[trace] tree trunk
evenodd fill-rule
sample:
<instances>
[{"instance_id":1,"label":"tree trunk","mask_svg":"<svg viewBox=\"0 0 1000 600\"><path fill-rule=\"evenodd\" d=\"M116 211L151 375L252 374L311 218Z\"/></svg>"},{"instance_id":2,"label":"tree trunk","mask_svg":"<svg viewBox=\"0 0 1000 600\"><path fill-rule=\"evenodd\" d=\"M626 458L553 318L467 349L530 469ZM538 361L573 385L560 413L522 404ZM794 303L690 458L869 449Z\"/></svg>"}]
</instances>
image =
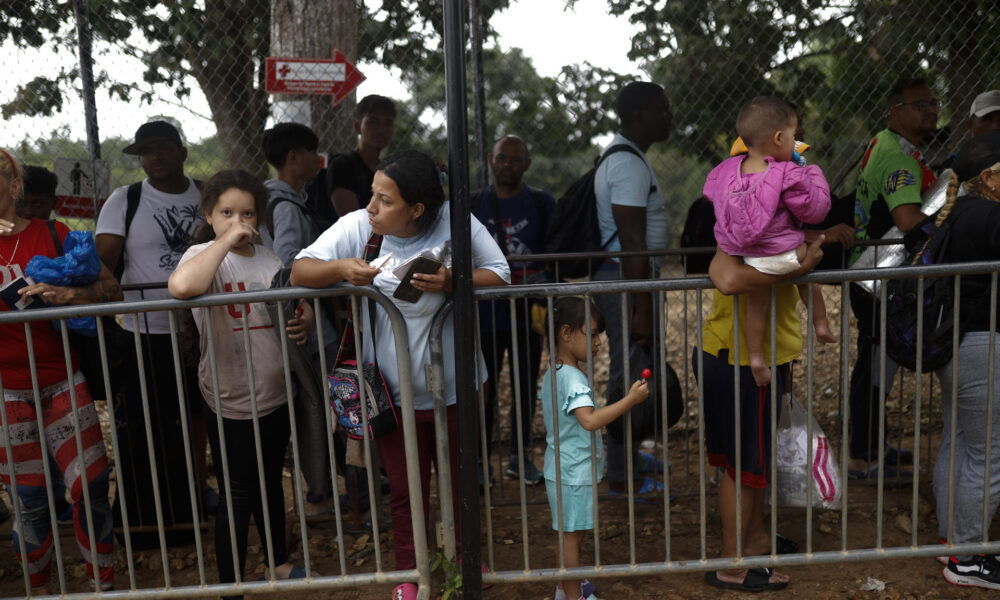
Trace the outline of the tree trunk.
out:
<instances>
[{"instance_id":1,"label":"tree trunk","mask_svg":"<svg viewBox=\"0 0 1000 600\"><path fill-rule=\"evenodd\" d=\"M240 13L237 6L225 0L206 1L204 31L198 34L214 40L228 40L224 52L209 53L204 51L204 42L197 39L188 41L183 47L193 75L206 97L230 167L245 169L259 177L267 177L267 165L262 148L261 140L268 113L268 98L264 90L263 77L254 64L261 62L264 49L255 44L252 25L248 25L246 14L255 14L252 7L246 8L247 13Z\"/></svg>"},{"instance_id":2,"label":"tree trunk","mask_svg":"<svg viewBox=\"0 0 1000 600\"><path fill-rule=\"evenodd\" d=\"M357 61L357 8L355 0L275 0L271 6L271 56L311 58L331 58L335 46L352 62ZM356 136L353 130L355 96L352 92L338 106L331 108L331 96L303 96L281 95L277 98L283 101L307 100L310 106L311 126L320 138L320 150L333 153L342 152L354 147L356 143ZM275 121L289 120L285 115L275 114Z\"/></svg>"}]
</instances>

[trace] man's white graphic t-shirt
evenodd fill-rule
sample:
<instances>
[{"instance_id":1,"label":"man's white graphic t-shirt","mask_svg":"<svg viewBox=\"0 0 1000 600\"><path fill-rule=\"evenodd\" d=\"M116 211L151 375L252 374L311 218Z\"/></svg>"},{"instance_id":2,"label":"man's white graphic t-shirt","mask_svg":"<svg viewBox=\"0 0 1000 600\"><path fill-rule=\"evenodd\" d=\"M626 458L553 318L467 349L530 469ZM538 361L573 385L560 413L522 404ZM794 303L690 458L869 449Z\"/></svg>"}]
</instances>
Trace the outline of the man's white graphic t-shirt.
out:
<instances>
[{"instance_id":1,"label":"man's white graphic t-shirt","mask_svg":"<svg viewBox=\"0 0 1000 600\"><path fill-rule=\"evenodd\" d=\"M181 257L190 245L195 229L204 222L200 210L200 193L190 178L188 189L180 194L167 194L156 189L147 180L143 181L139 205L129 229L122 258L124 265L121 281L123 285L154 283L165 283L178 264ZM128 185L113 191L99 214L95 235L109 234L125 237L125 224ZM141 333L169 334L168 313L161 311L148 313L139 317ZM123 298L127 301L169 298L168 291L164 288L141 291L126 291ZM134 326L130 316L121 323L126 330L132 331Z\"/></svg>"}]
</instances>

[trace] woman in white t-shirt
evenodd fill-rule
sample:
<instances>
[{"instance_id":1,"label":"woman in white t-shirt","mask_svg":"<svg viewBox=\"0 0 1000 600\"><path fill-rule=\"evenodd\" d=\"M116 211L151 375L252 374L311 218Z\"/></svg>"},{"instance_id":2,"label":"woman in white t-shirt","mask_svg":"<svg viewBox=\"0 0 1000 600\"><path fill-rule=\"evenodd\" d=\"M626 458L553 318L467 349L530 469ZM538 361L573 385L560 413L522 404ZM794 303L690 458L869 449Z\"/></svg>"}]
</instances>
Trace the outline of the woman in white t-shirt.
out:
<instances>
[{"instance_id":1,"label":"woman in white t-shirt","mask_svg":"<svg viewBox=\"0 0 1000 600\"><path fill-rule=\"evenodd\" d=\"M282 468L290 436L290 429L283 364L273 358L281 355L280 341L263 303L192 308L200 336L199 386L212 417L207 428L215 466L223 465L229 486L222 485L220 507L216 517L215 546L221 583L235 582L232 526L241 579L245 565L250 516L254 517L261 539L265 540L263 495L266 499L276 579L305 577L305 570L287 563ZM173 297L184 299L206 293L238 292L267 288L283 263L268 248L253 242L257 234L258 217L267 205L268 191L260 181L245 171L229 170L216 174L203 185L201 207L215 240L189 247L167 284ZM302 303L286 327L290 338L304 344L312 312L308 303ZM258 419L262 462L258 466L253 418ZM250 360L244 352L246 334L250 339ZM226 456L223 460L219 422L225 441ZM208 343L208 315L211 319L212 348ZM258 469L262 469L265 489L260 489ZM226 498L232 499L232 525ZM217 375L217 388L212 375L213 362Z\"/></svg>"},{"instance_id":2,"label":"woman in white t-shirt","mask_svg":"<svg viewBox=\"0 0 1000 600\"><path fill-rule=\"evenodd\" d=\"M408 149L381 160L373 179L371 203L365 208L344 215L314 243L298 255L290 276L293 284L321 288L344 280L358 286L372 285L392 300L405 318L409 346L421 482L428 482L435 445L433 414L434 403L426 379L426 366L430 364L430 324L451 291L452 272L443 267L436 273L415 275L412 284L422 293L415 303L391 296L401 282L391 271L405 260L423 250L438 247L451 238L449 205L445 203L438 167L428 155ZM377 439L382 461L392 483L391 502L396 570L416 568L406 471L402 428ZM470 222L474 287L509 284L510 272L507 262L487 229L474 216ZM399 378L392 326L385 311L376 310L374 349L363 343L363 361L371 361L377 351L381 370L396 404L399 398ZM457 420L452 319L444 327L445 386L450 444L452 479L457 482ZM389 257L381 269L370 266L362 258L366 244L377 241L381 235L380 257ZM415 598L416 586L404 583L393 597ZM458 509L458 485L452 487L456 513ZM428 486L421 487L425 507L428 501ZM368 323L366 302L361 322ZM481 355L477 357L481 373L485 373ZM460 532L456 522L456 542L460 544ZM461 366L474 369L474 363Z\"/></svg>"}]
</instances>

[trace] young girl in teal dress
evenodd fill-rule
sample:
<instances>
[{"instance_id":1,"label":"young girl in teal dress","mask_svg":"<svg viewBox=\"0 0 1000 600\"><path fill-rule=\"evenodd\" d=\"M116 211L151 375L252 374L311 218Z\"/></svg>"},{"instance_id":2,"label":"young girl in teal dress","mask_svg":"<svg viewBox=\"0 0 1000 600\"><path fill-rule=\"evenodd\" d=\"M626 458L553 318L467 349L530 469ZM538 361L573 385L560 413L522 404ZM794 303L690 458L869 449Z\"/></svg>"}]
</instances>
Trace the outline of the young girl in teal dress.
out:
<instances>
[{"instance_id":1,"label":"young girl in teal dress","mask_svg":"<svg viewBox=\"0 0 1000 600\"><path fill-rule=\"evenodd\" d=\"M591 433L599 430L648 397L648 388L644 380L635 381L625 399L599 408L589 385L586 369L588 354L596 356L600 348L600 335L604 330L604 320L594 303L590 303L590 322L586 323L586 300L578 297L567 297L556 300L553 313L556 342L555 367L544 375L539 395L542 402L547 444L544 462L544 470L547 495L552 514L552 528L557 531L561 528L556 489L561 489L561 517L564 534L565 568L580 567L580 543L585 533L594 527L593 486L599 483L603 470L603 445L598 434L593 443ZM595 599L594 588L588 581L564 580L557 589L556 598ZM556 468L556 426L558 430L559 469ZM592 474L592 462L596 462L596 481ZM555 402L553 398L553 374L555 378Z\"/></svg>"}]
</instances>

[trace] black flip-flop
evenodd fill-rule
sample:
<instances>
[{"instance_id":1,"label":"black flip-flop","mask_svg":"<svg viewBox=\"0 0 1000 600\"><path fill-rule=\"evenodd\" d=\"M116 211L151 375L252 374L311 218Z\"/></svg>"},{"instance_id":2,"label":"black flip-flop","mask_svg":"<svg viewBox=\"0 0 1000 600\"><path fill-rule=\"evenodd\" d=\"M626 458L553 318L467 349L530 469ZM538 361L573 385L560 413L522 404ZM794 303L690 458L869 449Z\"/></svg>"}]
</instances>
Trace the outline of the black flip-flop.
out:
<instances>
[{"instance_id":1,"label":"black flip-flop","mask_svg":"<svg viewBox=\"0 0 1000 600\"><path fill-rule=\"evenodd\" d=\"M718 578L717 572L713 571L706 572L705 577L707 583L717 588L755 593L765 591L780 590L786 588L789 582L769 582L772 572L771 568L761 567L760 568L748 569L743 581L739 583L723 581Z\"/></svg>"}]
</instances>

